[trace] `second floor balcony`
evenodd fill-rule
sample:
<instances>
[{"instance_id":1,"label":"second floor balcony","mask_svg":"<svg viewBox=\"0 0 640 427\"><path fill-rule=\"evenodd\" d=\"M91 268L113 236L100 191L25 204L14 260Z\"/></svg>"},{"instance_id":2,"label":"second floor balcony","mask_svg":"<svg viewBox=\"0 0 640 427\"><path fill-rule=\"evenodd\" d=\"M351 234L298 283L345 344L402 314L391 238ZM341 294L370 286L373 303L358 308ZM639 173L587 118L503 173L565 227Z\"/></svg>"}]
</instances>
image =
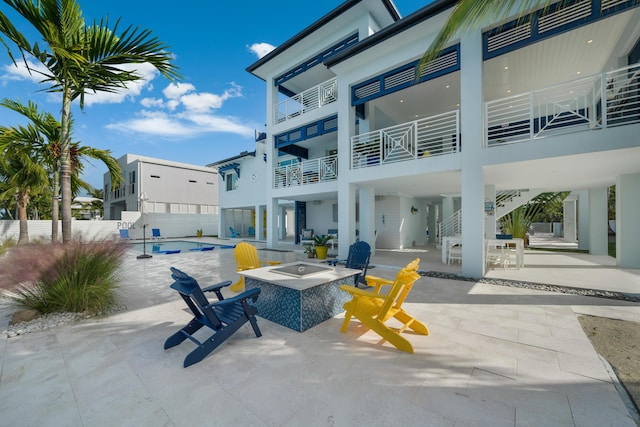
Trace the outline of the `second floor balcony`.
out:
<instances>
[{"instance_id":1,"label":"second floor balcony","mask_svg":"<svg viewBox=\"0 0 640 427\"><path fill-rule=\"evenodd\" d=\"M356 169L416 159L426 157L456 153L460 150L459 137L459 110L449 112L377 130L367 133L353 136L351 142L351 168Z\"/></svg>"},{"instance_id":2,"label":"second floor balcony","mask_svg":"<svg viewBox=\"0 0 640 427\"><path fill-rule=\"evenodd\" d=\"M282 123L288 120L305 114L329 104L336 102L338 100L337 79L333 78L296 95L279 102L273 108L273 120L274 124Z\"/></svg>"},{"instance_id":3,"label":"second floor balcony","mask_svg":"<svg viewBox=\"0 0 640 427\"><path fill-rule=\"evenodd\" d=\"M292 163L287 165L279 166L274 169L273 184L274 189L313 184L338 180L338 158L336 154L328 156L305 161Z\"/></svg>"},{"instance_id":4,"label":"second floor balcony","mask_svg":"<svg viewBox=\"0 0 640 427\"><path fill-rule=\"evenodd\" d=\"M522 94L487 102L485 106L485 146L489 147L538 139L556 135L640 123L640 65L636 64L613 71L575 80Z\"/></svg>"}]
</instances>

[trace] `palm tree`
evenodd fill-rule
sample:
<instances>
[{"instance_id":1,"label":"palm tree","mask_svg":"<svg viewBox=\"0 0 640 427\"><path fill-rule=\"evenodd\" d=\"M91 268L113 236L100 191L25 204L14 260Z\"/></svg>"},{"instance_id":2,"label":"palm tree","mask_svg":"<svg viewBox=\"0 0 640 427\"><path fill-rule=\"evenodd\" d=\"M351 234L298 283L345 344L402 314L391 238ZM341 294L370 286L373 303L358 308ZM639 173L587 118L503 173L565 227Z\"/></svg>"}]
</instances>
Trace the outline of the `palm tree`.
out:
<instances>
[{"instance_id":1,"label":"palm tree","mask_svg":"<svg viewBox=\"0 0 640 427\"><path fill-rule=\"evenodd\" d=\"M459 0L453 8L445 24L435 38L421 59L418 69L437 57L442 50L450 43L455 34L463 33L472 29L481 27L486 19L490 18L495 22L500 22L511 16L515 15L520 19L525 19L527 14L534 8L547 8L555 1L546 0L542 3L538 0ZM557 3L561 5L568 2L568 0L561 0Z\"/></svg>"},{"instance_id":2,"label":"palm tree","mask_svg":"<svg viewBox=\"0 0 640 427\"><path fill-rule=\"evenodd\" d=\"M0 105L10 109L22 115L32 123L33 132L23 141L27 144L31 144L31 148L36 152L49 174L49 181L51 185L52 201L52 242L56 242L58 238L58 207L61 149L61 125L50 112L40 112L36 104L30 101L26 106L19 102L3 98ZM110 150L101 150L86 146L80 146L78 142L73 142L70 147L71 169L71 192L73 196L77 195L81 188L89 190L91 186L78 178L83 169L83 161L90 159L99 160L106 165L111 177L112 182L119 183L122 178L121 169L115 158L111 156Z\"/></svg>"},{"instance_id":3,"label":"palm tree","mask_svg":"<svg viewBox=\"0 0 640 427\"><path fill-rule=\"evenodd\" d=\"M33 148L32 141L36 141L40 136L32 124L26 127L12 128L0 127L0 180L4 182L3 191L3 197L14 195L16 203L20 229L18 243L27 243L29 239L28 233L27 210L31 195L39 191L49 184L47 173L38 151Z\"/></svg>"},{"instance_id":4,"label":"palm tree","mask_svg":"<svg viewBox=\"0 0 640 427\"><path fill-rule=\"evenodd\" d=\"M96 92L100 91L113 92L126 87L126 83L142 79L135 71L125 71L121 65L148 63L155 67L162 75L171 80L178 78L177 68L171 63L172 55L164 44L148 30L130 26L117 36L119 18L111 30L106 18L87 26L77 0L3 0L27 21L42 37L50 51L36 43L31 43L17 30L4 13L0 12L0 33L16 45L22 56L25 65L29 68L25 55L34 56L47 70L41 72L43 82L51 85L46 91L62 94L60 169L62 196L62 236L65 243L71 240L71 171L70 111L72 102L78 99L80 108L84 108L84 96L89 91ZM7 49L11 58L15 59L6 42L0 39Z\"/></svg>"}]
</instances>

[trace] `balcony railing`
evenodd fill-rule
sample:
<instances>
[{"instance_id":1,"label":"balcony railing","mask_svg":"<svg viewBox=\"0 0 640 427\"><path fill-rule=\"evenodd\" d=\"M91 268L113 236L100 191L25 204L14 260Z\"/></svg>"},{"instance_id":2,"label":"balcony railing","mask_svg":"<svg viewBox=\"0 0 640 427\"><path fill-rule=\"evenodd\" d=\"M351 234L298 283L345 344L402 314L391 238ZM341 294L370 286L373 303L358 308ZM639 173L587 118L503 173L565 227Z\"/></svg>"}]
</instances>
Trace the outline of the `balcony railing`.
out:
<instances>
[{"instance_id":1,"label":"balcony railing","mask_svg":"<svg viewBox=\"0 0 640 427\"><path fill-rule=\"evenodd\" d=\"M598 129L636 123L640 122L640 65L636 64L631 66L599 75L584 78L528 93L492 101L485 104L485 140L488 147L509 143L514 143L532 139L537 139L559 134Z\"/></svg>"},{"instance_id":2,"label":"balcony railing","mask_svg":"<svg viewBox=\"0 0 640 427\"><path fill-rule=\"evenodd\" d=\"M460 150L459 142L459 110L453 111L382 129L352 137L351 144L351 168L354 169L410 160L426 157L455 153Z\"/></svg>"},{"instance_id":3,"label":"balcony railing","mask_svg":"<svg viewBox=\"0 0 640 427\"><path fill-rule=\"evenodd\" d=\"M273 184L273 188L281 188L313 184L337 180L338 176L338 159L336 154L329 156L278 167L274 169Z\"/></svg>"},{"instance_id":4,"label":"balcony railing","mask_svg":"<svg viewBox=\"0 0 640 427\"><path fill-rule=\"evenodd\" d=\"M273 115L274 124L280 123L292 118L308 113L325 105L335 102L338 98L337 83L337 79L334 78L278 103L274 107Z\"/></svg>"}]
</instances>

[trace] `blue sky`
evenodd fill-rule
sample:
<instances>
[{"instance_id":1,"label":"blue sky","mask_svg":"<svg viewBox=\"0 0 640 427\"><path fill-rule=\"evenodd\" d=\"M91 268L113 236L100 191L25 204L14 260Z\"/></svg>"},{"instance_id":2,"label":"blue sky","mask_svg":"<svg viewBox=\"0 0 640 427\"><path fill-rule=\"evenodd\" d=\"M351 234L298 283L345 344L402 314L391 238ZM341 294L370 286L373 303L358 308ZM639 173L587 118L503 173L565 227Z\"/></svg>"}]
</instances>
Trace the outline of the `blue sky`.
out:
<instances>
[{"instance_id":1,"label":"blue sky","mask_svg":"<svg viewBox=\"0 0 640 427\"><path fill-rule=\"evenodd\" d=\"M244 70L270 47L279 45L340 4L342 0L328 0L313 2L295 0L227 2L191 0L183 4L167 1L79 0L87 23L108 17L111 28L120 17L120 32L129 25L149 29L169 46L182 77L179 83L171 83L149 67L139 67L138 71L145 79L116 94L100 94L87 96L84 110L74 107L74 140L91 147L110 150L115 158L130 153L200 165L204 165L254 149L254 129L263 130L265 122L265 83ZM24 102L35 101L41 109L58 116L61 105L59 96L42 92L46 86L13 65L2 48L0 52L0 97ZM84 179L96 188L102 188L102 176L107 170L101 163L85 164ZM430 0L396 0L395 4L403 17L428 4ZM3 2L0 8L31 41L40 41L30 27L10 12ZM12 126L24 123L19 115L0 107L0 125Z\"/></svg>"}]
</instances>

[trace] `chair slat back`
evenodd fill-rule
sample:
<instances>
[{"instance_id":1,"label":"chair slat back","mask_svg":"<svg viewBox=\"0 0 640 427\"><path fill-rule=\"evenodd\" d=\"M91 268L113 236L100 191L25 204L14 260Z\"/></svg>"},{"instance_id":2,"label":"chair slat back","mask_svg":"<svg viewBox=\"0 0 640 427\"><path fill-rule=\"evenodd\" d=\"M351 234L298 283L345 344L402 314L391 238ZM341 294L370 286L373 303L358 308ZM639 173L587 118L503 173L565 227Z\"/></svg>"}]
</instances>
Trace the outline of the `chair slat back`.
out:
<instances>
[{"instance_id":1,"label":"chair slat back","mask_svg":"<svg viewBox=\"0 0 640 427\"><path fill-rule=\"evenodd\" d=\"M256 268L260 267L260 263L256 247L255 246L245 242L242 242L237 244L234 250L234 255L237 267L239 271L249 269Z\"/></svg>"},{"instance_id":2,"label":"chair slat back","mask_svg":"<svg viewBox=\"0 0 640 427\"><path fill-rule=\"evenodd\" d=\"M421 277L417 272L420 259L418 257L399 271L383 305L377 317L383 321L395 313L392 312L399 310L410 291L415 281Z\"/></svg>"},{"instance_id":3,"label":"chair slat back","mask_svg":"<svg viewBox=\"0 0 640 427\"><path fill-rule=\"evenodd\" d=\"M169 267L172 273L172 277L175 281L170 287L180 293L186 303L193 313L196 318L203 320L203 317L207 319L209 324L213 329L217 329L221 327L221 323L215 314L212 308L208 307L209 302L198 283L194 278L179 270L173 267Z\"/></svg>"}]
</instances>

